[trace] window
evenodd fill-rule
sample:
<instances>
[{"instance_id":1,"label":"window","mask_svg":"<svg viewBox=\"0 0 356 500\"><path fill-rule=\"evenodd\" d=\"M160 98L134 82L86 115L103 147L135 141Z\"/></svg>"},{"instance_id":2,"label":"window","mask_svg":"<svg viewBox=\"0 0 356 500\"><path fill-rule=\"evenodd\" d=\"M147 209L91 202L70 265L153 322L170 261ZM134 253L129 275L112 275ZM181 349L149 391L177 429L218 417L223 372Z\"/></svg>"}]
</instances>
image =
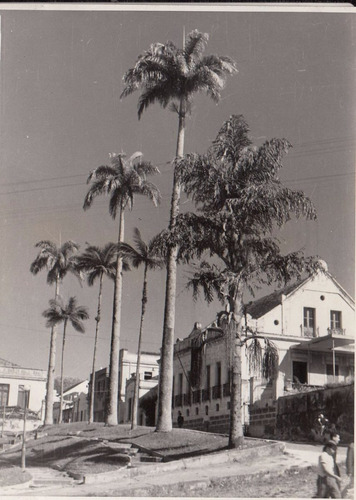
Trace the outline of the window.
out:
<instances>
[{"instance_id":1,"label":"window","mask_svg":"<svg viewBox=\"0 0 356 500\"><path fill-rule=\"evenodd\" d=\"M0 407L3 407L8 405L9 395L9 384L0 384Z\"/></svg>"},{"instance_id":2,"label":"window","mask_svg":"<svg viewBox=\"0 0 356 500\"><path fill-rule=\"evenodd\" d=\"M148 380L152 379L153 374L151 373L153 372L149 372L145 371L144 374L144 380Z\"/></svg>"},{"instance_id":3,"label":"window","mask_svg":"<svg viewBox=\"0 0 356 500\"><path fill-rule=\"evenodd\" d=\"M19 385L18 390L18 397L17 406L24 409L25 407L28 408L29 406L30 392L29 390L25 390L24 385Z\"/></svg>"},{"instance_id":4,"label":"window","mask_svg":"<svg viewBox=\"0 0 356 500\"><path fill-rule=\"evenodd\" d=\"M221 385L221 362L217 362L216 365L216 385L219 386Z\"/></svg>"},{"instance_id":5,"label":"window","mask_svg":"<svg viewBox=\"0 0 356 500\"><path fill-rule=\"evenodd\" d=\"M332 311L334 310L330 311L330 325L331 329L340 329L342 328L341 319L341 311Z\"/></svg>"},{"instance_id":6,"label":"window","mask_svg":"<svg viewBox=\"0 0 356 500\"><path fill-rule=\"evenodd\" d=\"M211 385L210 370L210 365L207 365L206 368L206 388L209 389Z\"/></svg>"},{"instance_id":7,"label":"window","mask_svg":"<svg viewBox=\"0 0 356 500\"><path fill-rule=\"evenodd\" d=\"M297 361L293 361L293 366L292 364L293 372L293 383L307 384L308 383L308 379L307 362Z\"/></svg>"},{"instance_id":8,"label":"window","mask_svg":"<svg viewBox=\"0 0 356 500\"><path fill-rule=\"evenodd\" d=\"M316 336L315 335L315 310L316 309L312 308L305 307L303 311L304 311L303 315L304 335L310 337Z\"/></svg>"},{"instance_id":9,"label":"window","mask_svg":"<svg viewBox=\"0 0 356 500\"><path fill-rule=\"evenodd\" d=\"M179 383L178 393L179 395L183 394L183 375L181 372L179 375L179 379L178 383Z\"/></svg>"},{"instance_id":10,"label":"window","mask_svg":"<svg viewBox=\"0 0 356 500\"><path fill-rule=\"evenodd\" d=\"M219 408L219 403L217 403L216 406L216 411L219 412L220 406Z\"/></svg>"},{"instance_id":11,"label":"window","mask_svg":"<svg viewBox=\"0 0 356 500\"><path fill-rule=\"evenodd\" d=\"M197 407L196 406L195 411L196 415L199 415L199 408Z\"/></svg>"},{"instance_id":12,"label":"window","mask_svg":"<svg viewBox=\"0 0 356 500\"><path fill-rule=\"evenodd\" d=\"M208 415L209 413L209 407L207 404L205 407L205 415Z\"/></svg>"},{"instance_id":13,"label":"window","mask_svg":"<svg viewBox=\"0 0 356 500\"><path fill-rule=\"evenodd\" d=\"M189 417L190 415L190 411L188 408L186 411L186 416Z\"/></svg>"}]
</instances>

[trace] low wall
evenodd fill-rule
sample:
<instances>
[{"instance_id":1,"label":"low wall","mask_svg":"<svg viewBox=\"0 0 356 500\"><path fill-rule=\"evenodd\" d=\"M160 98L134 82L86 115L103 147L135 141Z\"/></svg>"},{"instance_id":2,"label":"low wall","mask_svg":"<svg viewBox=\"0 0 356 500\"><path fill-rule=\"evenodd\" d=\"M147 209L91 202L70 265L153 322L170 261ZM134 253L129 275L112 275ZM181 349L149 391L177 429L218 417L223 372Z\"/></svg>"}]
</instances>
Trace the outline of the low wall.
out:
<instances>
[{"instance_id":1,"label":"low wall","mask_svg":"<svg viewBox=\"0 0 356 500\"><path fill-rule=\"evenodd\" d=\"M271 437L275 435L276 418L277 410L276 406L259 407L251 405L249 412L250 418L250 422L248 428L248 435L254 437Z\"/></svg>"},{"instance_id":2,"label":"low wall","mask_svg":"<svg viewBox=\"0 0 356 500\"><path fill-rule=\"evenodd\" d=\"M277 402L276 436L281 439L312 439L315 435L315 425L319 414L321 413L329 420L330 424L334 424L336 429L340 434L342 442L348 442L352 440L354 432L354 383L347 385L315 390L310 392L296 394L280 397Z\"/></svg>"},{"instance_id":3,"label":"low wall","mask_svg":"<svg viewBox=\"0 0 356 500\"><path fill-rule=\"evenodd\" d=\"M224 434L229 434L230 417L229 413L223 415L211 416L207 419L201 418L185 420L183 427L188 429L208 432ZM178 427L177 423L174 423L174 427Z\"/></svg>"}]
</instances>

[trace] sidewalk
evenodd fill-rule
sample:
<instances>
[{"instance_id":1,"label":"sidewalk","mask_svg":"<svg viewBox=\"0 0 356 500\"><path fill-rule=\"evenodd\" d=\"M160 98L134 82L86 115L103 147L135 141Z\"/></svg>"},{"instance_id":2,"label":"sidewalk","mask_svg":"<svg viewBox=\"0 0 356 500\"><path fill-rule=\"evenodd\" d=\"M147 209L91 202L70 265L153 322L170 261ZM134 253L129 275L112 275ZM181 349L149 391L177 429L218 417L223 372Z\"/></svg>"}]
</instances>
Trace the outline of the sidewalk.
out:
<instances>
[{"instance_id":1,"label":"sidewalk","mask_svg":"<svg viewBox=\"0 0 356 500\"><path fill-rule=\"evenodd\" d=\"M259 454L249 459L243 456L236 450L232 450L205 456L194 459L184 459L173 462L148 465L135 469L123 469L114 473L98 475L94 477L86 477L86 483L67 487L49 487L41 491L28 489L2 492L2 495L45 496L122 496L128 497L138 495L150 496L150 489L159 486L171 486L183 483L191 490L208 487L211 481L228 477L245 476L250 476L254 474L283 474L287 469L308 467L315 464L315 453L310 453L310 450L290 450L286 452L281 451L285 448L285 443L271 443L268 449L260 450ZM320 451L315 449L316 454Z\"/></svg>"}]
</instances>

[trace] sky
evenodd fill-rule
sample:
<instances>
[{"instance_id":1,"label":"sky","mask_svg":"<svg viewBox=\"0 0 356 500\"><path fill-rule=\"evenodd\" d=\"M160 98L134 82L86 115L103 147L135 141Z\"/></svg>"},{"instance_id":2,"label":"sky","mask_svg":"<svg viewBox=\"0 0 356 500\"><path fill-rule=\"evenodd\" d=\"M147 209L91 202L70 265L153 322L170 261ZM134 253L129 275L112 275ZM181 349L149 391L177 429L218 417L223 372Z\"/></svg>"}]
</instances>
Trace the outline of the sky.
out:
<instances>
[{"instance_id":1,"label":"sky","mask_svg":"<svg viewBox=\"0 0 356 500\"><path fill-rule=\"evenodd\" d=\"M142 151L144 158L159 166L161 174L153 179L163 194L159 209L143 197L137 198L132 212L126 214L125 240L132 243L132 228L138 227L146 241L167 225L172 181L171 161L176 152L177 115L154 104L137 119L137 93L120 102L123 74L152 43L170 40L181 46L184 32L195 29L210 34L206 54L228 55L236 61L239 74L229 77L218 106L205 95L195 97L192 115L187 124L185 151L204 153L214 139L221 125L232 114L243 114L249 125L252 139L256 145L274 137L287 139L294 145L284 162L280 177L290 188L303 190L313 201L318 213L318 222L292 221L279 235L283 251L303 249L307 255L318 255L327 262L329 270L345 290L354 297L354 211L355 124L356 18L349 13L253 11L213 12L169 11L122 12L117 5L110 12L54 10L6 10L0 7L1 23L0 218L1 243L0 274L0 357L24 367L47 369L50 333L42 316L55 289L46 285L46 272L33 276L28 269L37 255L36 242L49 239L58 245L72 239L84 250L87 242L101 246L117 239L118 222L109 217L107 197L96 198L90 210L83 212L82 205L88 188L86 180L90 171L100 165L109 163L109 153ZM62 283L61 292L65 299L75 295L80 305L88 306L90 316L84 335L68 329L65 359L65 376L86 379L91 370L98 286L81 285L71 276ZM221 307L216 301L208 307L202 299L194 302L186 286L189 269L180 267L177 284L176 324L175 337L186 338L196 321L208 325ZM125 273L121 339L120 346L136 353L140 313L142 270ZM165 271L158 271L149 275L148 302L144 329L143 350L159 353L162 335ZM109 362L113 285L107 281L104 285L103 310L98 344L97 367L106 367ZM59 371L61 333L57 340L57 375ZM183 210L190 206L183 199Z\"/></svg>"}]
</instances>

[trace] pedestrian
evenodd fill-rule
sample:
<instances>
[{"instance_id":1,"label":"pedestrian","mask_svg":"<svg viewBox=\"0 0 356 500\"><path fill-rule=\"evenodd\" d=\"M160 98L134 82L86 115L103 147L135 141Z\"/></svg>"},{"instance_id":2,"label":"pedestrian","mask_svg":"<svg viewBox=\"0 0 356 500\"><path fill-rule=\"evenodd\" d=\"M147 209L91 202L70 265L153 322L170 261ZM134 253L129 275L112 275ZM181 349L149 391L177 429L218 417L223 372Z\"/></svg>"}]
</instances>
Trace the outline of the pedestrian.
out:
<instances>
[{"instance_id":1,"label":"pedestrian","mask_svg":"<svg viewBox=\"0 0 356 500\"><path fill-rule=\"evenodd\" d=\"M330 439L329 441L330 443L335 445L336 446L334 458L334 463L335 473L340 476L341 476L339 467L337 463L337 448L340 442L340 436L335 430L330 433Z\"/></svg>"},{"instance_id":2,"label":"pedestrian","mask_svg":"<svg viewBox=\"0 0 356 500\"><path fill-rule=\"evenodd\" d=\"M178 415L177 419L178 427L181 428L183 427L184 422L184 418L181 412L182 411L178 411Z\"/></svg>"},{"instance_id":3,"label":"pedestrian","mask_svg":"<svg viewBox=\"0 0 356 500\"><path fill-rule=\"evenodd\" d=\"M336 445L330 441L324 446L322 453L319 458L318 467L317 490L316 498L342 498L340 487L341 481L340 475L336 473L334 456L336 452Z\"/></svg>"}]
</instances>

